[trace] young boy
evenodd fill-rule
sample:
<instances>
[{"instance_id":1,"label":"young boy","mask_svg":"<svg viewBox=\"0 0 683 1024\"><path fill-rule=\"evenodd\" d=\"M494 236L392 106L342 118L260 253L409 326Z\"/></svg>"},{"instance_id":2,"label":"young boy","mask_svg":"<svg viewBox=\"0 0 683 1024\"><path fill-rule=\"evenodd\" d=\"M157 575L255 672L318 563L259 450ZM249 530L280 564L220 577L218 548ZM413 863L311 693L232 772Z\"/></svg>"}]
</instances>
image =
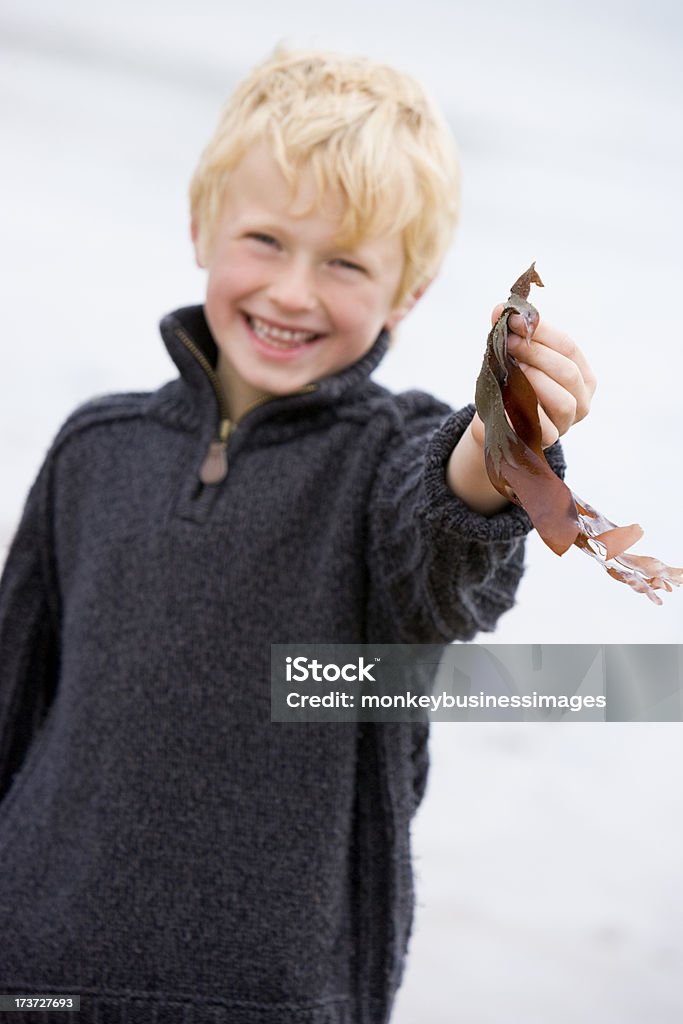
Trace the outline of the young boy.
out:
<instances>
[{"instance_id":1,"label":"young boy","mask_svg":"<svg viewBox=\"0 0 683 1024\"><path fill-rule=\"evenodd\" d=\"M420 391L394 396L369 379L397 325L435 277L457 216L458 172L450 132L415 81L371 60L278 51L239 86L197 168L191 187L193 241L208 278L205 305L181 309L162 320L162 337L180 375L155 392L107 395L80 406L60 429L31 490L5 566L0 594L0 993L80 995L80 1023L377 1024L388 1021L403 969L413 910L409 825L424 791L427 768L425 729L413 725L275 724L270 721L270 644L295 642L444 642L490 631L515 598L530 520L491 488L484 467L482 426L471 405L456 412ZM516 345L540 401L546 446L587 413L595 383L581 352L564 335L541 322L532 345ZM564 470L559 445L547 452L556 473ZM53 1018L25 1011L16 1021Z\"/></svg>"}]
</instances>

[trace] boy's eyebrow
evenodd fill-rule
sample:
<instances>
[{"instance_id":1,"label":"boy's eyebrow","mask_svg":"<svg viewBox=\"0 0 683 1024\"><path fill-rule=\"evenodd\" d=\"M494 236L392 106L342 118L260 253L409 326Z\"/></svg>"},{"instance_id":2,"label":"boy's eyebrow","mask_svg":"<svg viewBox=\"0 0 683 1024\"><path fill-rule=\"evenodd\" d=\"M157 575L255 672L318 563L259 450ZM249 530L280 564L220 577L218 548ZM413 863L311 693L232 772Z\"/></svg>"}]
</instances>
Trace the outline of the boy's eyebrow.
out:
<instances>
[{"instance_id":1,"label":"boy's eyebrow","mask_svg":"<svg viewBox=\"0 0 683 1024\"><path fill-rule=\"evenodd\" d=\"M295 237L295 232L278 222L273 221L269 215L261 218L257 215L252 215L245 218L238 226L239 232L255 232L283 237L287 241L292 241ZM335 256L346 257L369 265L376 266L378 261L369 254L363 251L363 242L356 247L352 247L336 244L332 238L329 243L321 247L321 252L326 255L334 254Z\"/></svg>"},{"instance_id":2,"label":"boy's eyebrow","mask_svg":"<svg viewBox=\"0 0 683 1024\"><path fill-rule=\"evenodd\" d=\"M265 233L280 234L286 235L286 231L281 225L277 224L266 218L260 218L256 216L251 216L238 221L236 226L239 233L254 231Z\"/></svg>"}]
</instances>

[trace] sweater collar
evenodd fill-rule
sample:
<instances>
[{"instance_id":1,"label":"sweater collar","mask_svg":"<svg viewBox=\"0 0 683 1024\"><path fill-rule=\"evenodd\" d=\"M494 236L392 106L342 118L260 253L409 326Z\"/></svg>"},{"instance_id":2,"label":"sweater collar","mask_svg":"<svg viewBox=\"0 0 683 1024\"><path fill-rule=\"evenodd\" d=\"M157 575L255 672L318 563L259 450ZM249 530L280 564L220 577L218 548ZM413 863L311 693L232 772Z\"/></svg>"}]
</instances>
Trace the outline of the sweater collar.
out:
<instances>
[{"instance_id":1,"label":"sweater collar","mask_svg":"<svg viewBox=\"0 0 683 1024\"><path fill-rule=\"evenodd\" d=\"M206 319L203 306L195 305L181 308L164 317L160 324L160 331L166 348L179 371L193 405L202 413L213 402L219 418L227 418L227 411L216 371L217 359L217 347ZM318 381L305 392L275 398L273 402L297 405L332 401L363 384L385 355L389 341L389 332L383 328L367 353L348 367Z\"/></svg>"}]
</instances>

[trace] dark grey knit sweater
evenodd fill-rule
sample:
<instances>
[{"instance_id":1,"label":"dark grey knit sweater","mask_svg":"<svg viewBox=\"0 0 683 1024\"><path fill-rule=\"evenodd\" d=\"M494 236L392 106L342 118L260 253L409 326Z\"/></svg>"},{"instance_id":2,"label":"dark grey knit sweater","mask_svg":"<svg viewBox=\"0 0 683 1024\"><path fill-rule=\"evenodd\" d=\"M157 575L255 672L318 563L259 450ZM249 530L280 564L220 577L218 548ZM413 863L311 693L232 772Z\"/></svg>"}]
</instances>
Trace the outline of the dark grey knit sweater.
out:
<instances>
[{"instance_id":1,"label":"dark grey knit sweater","mask_svg":"<svg viewBox=\"0 0 683 1024\"><path fill-rule=\"evenodd\" d=\"M474 410L456 412L419 391L394 396L367 378L387 347L383 333L365 358L306 393L271 400L247 413L229 438L227 477L214 484L200 484L197 474L217 429L216 350L200 306L166 317L161 334L181 375L155 392L103 396L76 409L57 435L29 495L0 586L0 993L80 993L81 1013L51 1018L88 1024L385 1024L403 969L413 909L409 827L424 789L427 767L425 729L413 725L279 724L270 722L270 644L298 642L440 642L491 630L515 597L530 520L516 507L487 519L470 511L446 488L443 466ZM48 1020L42 1013L17 1013L12 1022ZM550 454L556 472L564 469L558 446Z\"/></svg>"}]
</instances>

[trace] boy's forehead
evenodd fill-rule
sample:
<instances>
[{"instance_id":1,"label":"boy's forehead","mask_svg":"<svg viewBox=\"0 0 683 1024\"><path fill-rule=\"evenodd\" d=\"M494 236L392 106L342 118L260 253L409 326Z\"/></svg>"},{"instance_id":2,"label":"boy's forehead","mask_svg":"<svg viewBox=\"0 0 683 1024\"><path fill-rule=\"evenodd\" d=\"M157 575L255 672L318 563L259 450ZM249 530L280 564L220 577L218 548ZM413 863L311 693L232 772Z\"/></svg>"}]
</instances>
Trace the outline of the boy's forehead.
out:
<instances>
[{"instance_id":1,"label":"boy's forehead","mask_svg":"<svg viewBox=\"0 0 683 1024\"><path fill-rule=\"evenodd\" d=\"M318 184L310 165L302 164L293 168L293 178L291 184L277 160L270 144L264 140L251 145L227 177L227 190L238 198L275 209L295 218L303 218L312 213L329 221L331 225L340 223L346 211L347 205L341 189Z\"/></svg>"},{"instance_id":2,"label":"boy's forehead","mask_svg":"<svg viewBox=\"0 0 683 1024\"><path fill-rule=\"evenodd\" d=\"M370 258L376 253L385 258L397 248L404 249L398 234L375 236L363 232L361 224L352 237L345 237L340 233L348 208L348 201L341 189L318 183L310 165L304 164L294 168L294 177L291 185L276 159L270 142L260 140L248 147L238 164L227 174L224 201L224 211L246 223L285 227L289 225L292 229L309 230L320 238L321 242L332 244L366 254Z\"/></svg>"}]
</instances>

